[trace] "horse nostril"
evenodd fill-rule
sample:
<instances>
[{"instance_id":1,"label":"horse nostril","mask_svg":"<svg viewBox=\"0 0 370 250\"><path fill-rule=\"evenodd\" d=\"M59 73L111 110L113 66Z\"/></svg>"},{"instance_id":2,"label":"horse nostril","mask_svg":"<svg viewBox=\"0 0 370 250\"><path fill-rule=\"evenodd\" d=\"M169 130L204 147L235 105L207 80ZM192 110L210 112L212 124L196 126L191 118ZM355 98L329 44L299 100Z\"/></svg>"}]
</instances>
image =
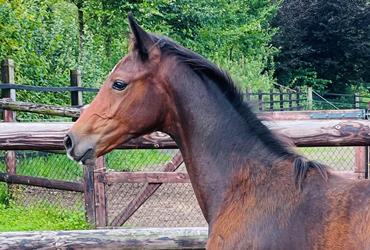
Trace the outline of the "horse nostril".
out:
<instances>
[{"instance_id":1,"label":"horse nostril","mask_svg":"<svg viewBox=\"0 0 370 250\"><path fill-rule=\"evenodd\" d=\"M73 143L72 138L68 135L66 135L64 139L64 145L67 151L68 150L69 150L73 148Z\"/></svg>"}]
</instances>

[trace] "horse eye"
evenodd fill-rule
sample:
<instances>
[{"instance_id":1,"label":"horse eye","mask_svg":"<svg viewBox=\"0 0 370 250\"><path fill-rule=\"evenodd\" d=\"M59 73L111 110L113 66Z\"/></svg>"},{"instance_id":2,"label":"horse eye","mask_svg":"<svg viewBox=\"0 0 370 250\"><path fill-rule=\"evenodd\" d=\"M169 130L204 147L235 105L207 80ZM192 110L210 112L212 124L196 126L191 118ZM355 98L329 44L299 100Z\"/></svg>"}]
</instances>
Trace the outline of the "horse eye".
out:
<instances>
[{"instance_id":1,"label":"horse eye","mask_svg":"<svg viewBox=\"0 0 370 250\"><path fill-rule=\"evenodd\" d=\"M117 80L113 83L112 88L119 91L120 91L124 90L128 85L127 83L121 80Z\"/></svg>"}]
</instances>

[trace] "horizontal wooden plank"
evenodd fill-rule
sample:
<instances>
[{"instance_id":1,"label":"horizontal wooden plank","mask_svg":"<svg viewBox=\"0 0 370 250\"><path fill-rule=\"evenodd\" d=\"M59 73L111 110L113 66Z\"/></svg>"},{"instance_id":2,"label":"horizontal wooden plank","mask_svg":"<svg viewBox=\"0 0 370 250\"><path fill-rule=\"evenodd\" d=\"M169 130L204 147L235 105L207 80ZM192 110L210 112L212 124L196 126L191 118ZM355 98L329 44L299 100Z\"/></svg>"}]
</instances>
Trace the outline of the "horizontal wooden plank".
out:
<instances>
[{"instance_id":1,"label":"horizontal wooden plank","mask_svg":"<svg viewBox=\"0 0 370 250\"><path fill-rule=\"evenodd\" d=\"M244 95L256 96L261 95L266 96L273 95L277 96L284 95L282 96L289 95L296 95L298 92L298 94L302 94L302 92L299 92L293 91L289 93L287 92L268 92L252 93L245 93Z\"/></svg>"},{"instance_id":2,"label":"horizontal wooden plank","mask_svg":"<svg viewBox=\"0 0 370 250\"><path fill-rule=\"evenodd\" d=\"M120 183L190 183L189 177L187 173L179 172L108 172L98 178L98 180L107 184Z\"/></svg>"},{"instance_id":3,"label":"horizontal wooden plank","mask_svg":"<svg viewBox=\"0 0 370 250\"><path fill-rule=\"evenodd\" d=\"M311 120L291 121L285 120L283 121L274 121L270 123L265 123L274 131L291 139L296 146L308 147L331 146L366 146L370 145L370 121L366 120Z\"/></svg>"},{"instance_id":4,"label":"horizontal wooden plank","mask_svg":"<svg viewBox=\"0 0 370 250\"><path fill-rule=\"evenodd\" d=\"M23 111L44 114L65 116L68 117L78 117L80 114L80 108L70 107L54 106L56 105L38 104L25 102L13 101L9 99L0 99L0 109L8 109L16 111ZM319 113L333 114L344 113L353 113L359 110L348 109L350 110L329 110L321 111L323 110L315 111L297 111L267 112L257 113L257 116L262 120L310 120L312 114ZM262 103L270 103L269 101L265 101ZM274 101L274 103L280 103L280 101ZM283 102L291 102L287 100ZM296 100L290 100L294 102ZM275 110L280 110L279 108Z\"/></svg>"},{"instance_id":5,"label":"horizontal wooden plank","mask_svg":"<svg viewBox=\"0 0 370 250\"><path fill-rule=\"evenodd\" d=\"M0 182L5 182L11 184L19 184L31 186L35 186L53 189L71 191L79 192L83 192L83 185L81 182L77 182L65 181L49 179L40 177L27 176L19 175L11 175L4 173L0 173Z\"/></svg>"},{"instance_id":6,"label":"horizontal wooden plank","mask_svg":"<svg viewBox=\"0 0 370 250\"><path fill-rule=\"evenodd\" d=\"M156 228L134 229L112 229L68 231L13 232L0 233L0 249L204 249L208 236L208 228Z\"/></svg>"},{"instance_id":7,"label":"horizontal wooden plank","mask_svg":"<svg viewBox=\"0 0 370 250\"><path fill-rule=\"evenodd\" d=\"M293 121L289 120L285 120L263 121L267 126L274 131L290 138L295 145L304 147L315 146L366 146L370 145L370 121L366 120L306 120L302 119ZM63 138L72 125L72 123L12 123L0 123L0 150L64 150ZM159 132L155 132L132 140L119 146L120 149L147 148L177 148L176 143L166 134Z\"/></svg>"},{"instance_id":8,"label":"horizontal wooden plank","mask_svg":"<svg viewBox=\"0 0 370 250\"><path fill-rule=\"evenodd\" d=\"M266 100L262 101L254 100L256 101L263 104L267 104L276 103L276 104L283 103L294 103L298 101L306 101L306 99L299 99L291 98L293 99L288 100L290 99L278 100L272 101Z\"/></svg>"},{"instance_id":9,"label":"horizontal wooden plank","mask_svg":"<svg viewBox=\"0 0 370 250\"><path fill-rule=\"evenodd\" d=\"M138 194L128 204L125 209L121 211L111 220L110 225L113 226L120 226L124 224L144 203L163 183L146 183ZM167 162L163 168L163 172L172 172L176 170L183 163L183 159L181 154L182 153L178 151L175 155L171 160L172 161Z\"/></svg>"},{"instance_id":10,"label":"horizontal wooden plank","mask_svg":"<svg viewBox=\"0 0 370 250\"><path fill-rule=\"evenodd\" d=\"M356 113L360 114L360 110L356 109L347 109L345 110L326 110L304 111L288 111L266 112L261 112L257 113L259 119L268 121L275 120L296 120L294 121L303 120L313 120L312 117L318 114L327 114L328 116L332 115L347 114L352 114ZM351 118L351 120L354 119L362 119L362 117L360 116L355 118ZM342 118L347 120L349 119L347 118ZM336 118L339 119L341 118Z\"/></svg>"},{"instance_id":11,"label":"horizontal wooden plank","mask_svg":"<svg viewBox=\"0 0 370 250\"><path fill-rule=\"evenodd\" d=\"M56 105L38 104L25 102L13 101L9 99L0 99L0 109L9 109L15 111L23 111L43 114L56 115L70 117L78 117L80 114L80 108L70 107L54 106ZM350 109L346 110L334 110L302 111L288 111L268 112L256 113L260 120L310 120L312 115L320 113L331 114L343 114L350 113L359 112L359 110ZM288 102L295 101L297 100L286 100L282 102ZM271 103L268 101L261 102L266 104ZM280 103L280 101L272 101L275 103Z\"/></svg>"},{"instance_id":12,"label":"horizontal wooden plank","mask_svg":"<svg viewBox=\"0 0 370 250\"><path fill-rule=\"evenodd\" d=\"M184 172L108 172L98 177L99 181L109 185L117 183L177 183L190 183L190 180L188 174ZM363 176L363 173L358 173L351 171L333 171L333 173L337 174L343 177L351 179L360 179L361 176Z\"/></svg>"},{"instance_id":13,"label":"horizontal wooden plank","mask_svg":"<svg viewBox=\"0 0 370 250\"><path fill-rule=\"evenodd\" d=\"M0 150L5 150L9 149L18 150L64 150L63 141L66 134L73 124L72 122L68 122L24 123L12 123L0 123ZM121 149L134 149L138 148L145 149L158 149L162 148L173 149L177 148L176 143L166 134L158 132L155 132L132 140L118 147Z\"/></svg>"},{"instance_id":14,"label":"horizontal wooden plank","mask_svg":"<svg viewBox=\"0 0 370 250\"><path fill-rule=\"evenodd\" d=\"M297 146L358 146L369 145L369 121L365 120L319 120L317 121L284 121L264 122L272 129L281 132L292 139ZM63 149L63 138L73 123L0 123L0 150L12 149L57 150ZM176 148L176 145L168 135L158 132L157 132L129 141L118 148Z\"/></svg>"},{"instance_id":15,"label":"horizontal wooden plank","mask_svg":"<svg viewBox=\"0 0 370 250\"><path fill-rule=\"evenodd\" d=\"M32 103L26 102L14 101L10 99L0 99L0 108L2 109L6 109L14 111L19 111L43 114L60 116L69 117L79 117L80 113L80 109L79 108L71 107L65 107L53 105L41 104Z\"/></svg>"},{"instance_id":16,"label":"horizontal wooden plank","mask_svg":"<svg viewBox=\"0 0 370 250\"><path fill-rule=\"evenodd\" d=\"M58 87L42 86L26 85L16 84L2 83L4 84L0 84L0 89L6 89L25 90L30 91L49 92L69 92L73 91L92 92L97 92L100 90L96 88L82 87L73 86L63 87Z\"/></svg>"}]
</instances>

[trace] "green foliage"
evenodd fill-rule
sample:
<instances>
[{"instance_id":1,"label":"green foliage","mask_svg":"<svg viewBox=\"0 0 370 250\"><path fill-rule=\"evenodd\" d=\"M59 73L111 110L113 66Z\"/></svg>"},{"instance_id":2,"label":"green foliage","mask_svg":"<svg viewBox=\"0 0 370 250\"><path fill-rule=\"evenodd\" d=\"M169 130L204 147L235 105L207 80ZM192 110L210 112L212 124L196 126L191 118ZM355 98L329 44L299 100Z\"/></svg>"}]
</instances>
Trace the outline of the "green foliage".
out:
<instances>
[{"instance_id":1,"label":"green foliage","mask_svg":"<svg viewBox=\"0 0 370 250\"><path fill-rule=\"evenodd\" d=\"M316 1L284 0L273 23L280 30L274 38L272 43L282 51L276 57L276 74L279 84L298 85L312 81L311 85L327 89L333 92L341 93L351 91L351 86L362 85L370 82L369 64L370 60L370 26L368 25L370 16L370 6L367 0L356 0L352 1L342 0L322 0Z\"/></svg>"},{"instance_id":2,"label":"green foliage","mask_svg":"<svg viewBox=\"0 0 370 250\"><path fill-rule=\"evenodd\" d=\"M127 52L129 31L126 19L128 11L132 11L144 28L150 31L167 35L187 47L194 50L230 70L235 79L243 86L269 87L273 81L273 66L271 59L276 50L268 44L275 30L270 28L269 22L276 11L276 5L267 0L206 1L202 0L153 0L149 1L97 0L37 0L33 1L19 0L0 0L0 58L13 58L16 63L16 81L23 84L55 86L69 86L69 69L80 68L83 73L82 77L85 86L99 87L115 64ZM69 104L69 94L40 93L19 91L17 98L20 100L64 105ZM19 118L27 118L26 114L20 113Z\"/></svg>"},{"instance_id":3,"label":"green foliage","mask_svg":"<svg viewBox=\"0 0 370 250\"><path fill-rule=\"evenodd\" d=\"M275 34L275 30L270 28L269 21L275 13L277 6L269 1L262 0L248 1L243 0L231 1L213 1L201 1L193 2L194 9L198 9L199 25L194 36L197 42L191 40L185 43L185 45L214 61L226 69L230 71L232 75L242 87L263 88L271 87L273 80L272 74L273 70L272 57L277 50L269 45L271 38ZM183 40L178 41L184 44Z\"/></svg>"},{"instance_id":4,"label":"green foliage","mask_svg":"<svg viewBox=\"0 0 370 250\"><path fill-rule=\"evenodd\" d=\"M310 69L306 68L307 69L299 69L295 71L291 72L290 72L292 76L291 80L289 84L291 87L300 86L308 86L312 87L317 91L323 91L331 81L329 80L323 79L319 79L315 70Z\"/></svg>"},{"instance_id":5,"label":"green foliage","mask_svg":"<svg viewBox=\"0 0 370 250\"><path fill-rule=\"evenodd\" d=\"M50 206L43 204L26 207L13 204L7 206L0 203L0 231L24 231L47 230L65 230L88 229L90 228L86 221L85 216L83 211L71 210L60 207Z\"/></svg>"}]
</instances>

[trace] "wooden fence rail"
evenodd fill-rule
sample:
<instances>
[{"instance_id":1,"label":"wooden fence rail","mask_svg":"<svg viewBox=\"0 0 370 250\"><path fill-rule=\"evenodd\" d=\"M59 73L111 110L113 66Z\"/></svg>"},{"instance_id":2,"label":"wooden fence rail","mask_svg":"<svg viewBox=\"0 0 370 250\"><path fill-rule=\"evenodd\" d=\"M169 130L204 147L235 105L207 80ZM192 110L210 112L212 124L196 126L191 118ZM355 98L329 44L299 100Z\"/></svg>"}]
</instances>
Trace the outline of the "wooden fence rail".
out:
<instances>
[{"instance_id":1,"label":"wooden fence rail","mask_svg":"<svg viewBox=\"0 0 370 250\"><path fill-rule=\"evenodd\" d=\"M204 249L208 236L208 228L161 228L139 229L116 229L69 231L52 231L30 232L14 232L0 233L0 249L133 249L131 250L140 249Z\"/></svg>"},{"instance_id":2,"label":"wooden fence rail","mask_svg":"<svg viewBox=\"0 0 370 250\"><path fill-rule=\"evenodd\" d=\"M0 173L0 180L1 182L5 182L11 184L19 184L35 186L53 189L78 192L83 192L83 184L80 182L63 181L59 180L54 180L46 178L29 176L15 175L10 175L6 173Z\"/></svg>"},{"instance_id":3,"label":"wooden fence rail","mask_svg":"<svg viewBox=\"0 0 370 250\"><path fill-rule=\"evenodd\" d=\"M0 99L0 109L16 111L20 111L34 113L49 115L53 115L67 117L71 117L75 118L79 117L80 113L80 108L71 107L55 106L57 105L40 104L27 102L13 101L12 99L2 98L4 99Z\"/></svg>"},{"instance_id":4,"label":"wooden fence rail","mask_svg":"<svg viewBox=\"0 0 370 250\"><path fill-rule=\"evenodd\" d=\"M268 111L257 113L258 117L263 120L308 120L315 119L315 115L320 114L324 114L321 119L329 118L342 119L349 119L347 118L356 119L363 119L365 115L363 111L349 109L347 110L328 110L324 111L320 110L314 111L288 111L278 112L280 111L270 112ZM27 112L50 115L55 115L75 118L79 117L81 110L80 108L72 107L66 107L54 105L32 103L26 102L15 101L9 98L0 99L0 109L15 111L20 111Z\"/></svg>"},{"instance_id":5,"label":"wooden fence rail","mask_svg":"<svg viewBox=\"0 0 370 250\"><path fill-rule=\"evenodd\" d=\"M269 128L291 139L296 146L306 147L327 146L365 146L370 145L370 122L367 120L316 120L286 121L282 120L272 121L263 121ZM63 139L67 131L72 125L72 123L0 123L0 150L63 150ZM177 148L176 143L167 135L159 132L155 132L132 140L119 146L120 149L149 148Z\"/></svg>"}]
</instances>

